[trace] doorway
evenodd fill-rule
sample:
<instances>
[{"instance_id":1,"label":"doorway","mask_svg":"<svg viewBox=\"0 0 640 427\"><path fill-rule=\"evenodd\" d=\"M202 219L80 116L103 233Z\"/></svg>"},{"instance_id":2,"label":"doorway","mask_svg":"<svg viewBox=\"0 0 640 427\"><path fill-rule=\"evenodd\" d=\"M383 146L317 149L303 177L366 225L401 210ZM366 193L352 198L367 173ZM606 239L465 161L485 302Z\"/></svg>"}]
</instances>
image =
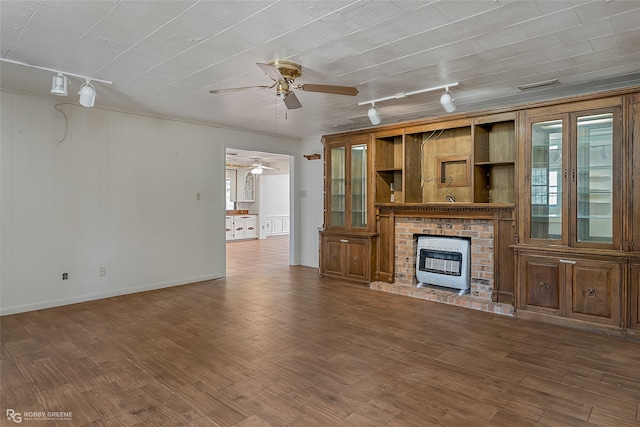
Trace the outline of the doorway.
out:
<instances>
[{"instance_id":1,"label":"doorway","mask_svg":"<svg viewBox=\"0 0 640 427\"><path fill-rule=\"evenodd\" d=\"M288 155L228 148L226 152L226 252L226 276L241 274L251 269L287 266L291 264L291 232L290 227L292 210L290 206L290 164L292 157Z\"/></svg>"}]
</instances>

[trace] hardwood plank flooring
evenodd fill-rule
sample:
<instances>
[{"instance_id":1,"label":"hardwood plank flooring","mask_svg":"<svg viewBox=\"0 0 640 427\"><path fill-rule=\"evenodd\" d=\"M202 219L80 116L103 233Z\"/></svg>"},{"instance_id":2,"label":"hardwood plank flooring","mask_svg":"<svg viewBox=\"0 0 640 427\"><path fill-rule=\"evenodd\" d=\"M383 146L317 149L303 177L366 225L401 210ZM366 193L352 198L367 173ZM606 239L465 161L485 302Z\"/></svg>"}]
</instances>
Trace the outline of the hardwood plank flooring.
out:
<instances>
[{"instance_id":1,"label":"hardwood plank flooring","mask_svg":"<svg viewBox=\"0 0 640 427\"><path fill-rule=\"evenodd\" d=\"M72 420L22 421L21 425L105 426L360 427L489 426L640 426L640 342L518 319L375 291L336 280L319 278L317 269L288 266L288 235L260 241L228 242L228 276L224 279L2 317L0 364L0 425L16 425L4 415L8 408L22 413L59 411L72 412Z\"/></svg>"}]
</instances>

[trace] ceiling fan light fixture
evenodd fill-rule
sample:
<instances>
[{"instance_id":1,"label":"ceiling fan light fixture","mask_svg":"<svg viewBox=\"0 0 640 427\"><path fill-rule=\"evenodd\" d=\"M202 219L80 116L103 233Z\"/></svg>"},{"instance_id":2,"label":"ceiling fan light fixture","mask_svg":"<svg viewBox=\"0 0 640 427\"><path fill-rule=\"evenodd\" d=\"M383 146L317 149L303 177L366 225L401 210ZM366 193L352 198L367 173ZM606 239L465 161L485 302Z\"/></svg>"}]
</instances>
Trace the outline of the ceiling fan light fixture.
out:
<instances>
[{"instance_id":1,"label":"ceiling fan light fixture","mask_svg":"<svg viewBox=\"0 0 640 427\"><path fill-rule=\"evenodd\" d=\"M259 166L255 166L251 171L252 174L257 175L264 173L262 167Z\"/></svg>"},{"instance_id":2,"label":"ceiling fan light fixture","mask_svg":"<svg viewBox=\"0 0 640 427\"><path fill-rule=\"evenodd\" d=\"M68 96L68 80L66 76L61 73L59 73L53 77L52 81L51 94L62 96Z\"/></svg>"},{"instance_id":3,"label":"ceiling fan light fixture","mask_svg":"<svg viewBox=\"0 0 640 427\"><path fill-rule=\"evenodd\" d=\"M378 125L381 121L381 117L377 108L374 103L371 103L371 105L367 113L370 121L371 121L372 125Z\"/></svg>"},{"instance_id":4,"label":"ceiling fan light fixture","mask_svg":"<svg viewBox=\"0 0 640 427\"><path fill-rule=\"evenodd\" d=\"M441 95L440 99L440 103L446 112L449 113L454 112L457 108L452 95L451 91L449 91L448 87L446 87L445 92Z\"/></svg>"},{"instance_id":5,"label":"ceiling fan light fixture","mask_svg":"<svg viewBox=\"0 0 640 427\"><path fill-rule=\"evenodd\" d=\"M95 88L90 82L90 78L86 78L86 83L82 85L78 93L80 95L79 99L79 103L83 106L88 107L93 107L94 105L96 96L97 96Z\"/></svg>"},{"instance_id":6,"label":"ceiling fan light fixture","mask_svg":"<svg viewBox=\"0 0 640 427\"><path fill-rule=\"evenodd\" d=\"M289 84L284 80L282 80L278 82L277 87L277 95L279 98L284 100L288 95L289 93Z\"/></svg>"}]
</instances>

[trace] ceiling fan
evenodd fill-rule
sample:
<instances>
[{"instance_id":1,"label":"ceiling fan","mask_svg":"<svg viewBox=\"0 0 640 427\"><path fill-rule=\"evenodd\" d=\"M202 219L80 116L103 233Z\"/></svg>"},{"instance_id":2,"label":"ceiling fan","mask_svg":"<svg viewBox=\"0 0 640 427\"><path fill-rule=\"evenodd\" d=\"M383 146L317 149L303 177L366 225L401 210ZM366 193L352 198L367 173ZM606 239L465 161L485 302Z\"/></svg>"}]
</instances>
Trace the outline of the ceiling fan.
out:
<instances>
[{"instance_id":1,"label":"ceiling fan","mask_svg":"<svg viewBox=\"0 0 640 427\"><path fill-rule=\"evenodd\" d=\"M223 89L211 90L210 93L215 94L233 91L238 91L257 88L262 89L270 89L275 87L277 97L281 98L288 109L295 109L303 107L292 89L298 89L303 91L353 96L357 95L358 91L356 87L310 84L300 84L294 85L294 81L302 75L302 66L294 62L281 60L277 60L267 63L256 63L262 69L266 75L272 79L273 83L269 85L229 88Z\"/></svg>"},{"instance_id":2,"label":"ceiling fan","mask_svg":"<svg viewBox=\"0 0 640 427\"><path fill-rule=\"evenodd\" d=\"M226 164L227 167L240 168L250 168L252 174L261 174L265 170L280 170L276 168L263 165L260 158L250 158L254 162L251 164L227 163Z\"/></svg>"}]
</instances>

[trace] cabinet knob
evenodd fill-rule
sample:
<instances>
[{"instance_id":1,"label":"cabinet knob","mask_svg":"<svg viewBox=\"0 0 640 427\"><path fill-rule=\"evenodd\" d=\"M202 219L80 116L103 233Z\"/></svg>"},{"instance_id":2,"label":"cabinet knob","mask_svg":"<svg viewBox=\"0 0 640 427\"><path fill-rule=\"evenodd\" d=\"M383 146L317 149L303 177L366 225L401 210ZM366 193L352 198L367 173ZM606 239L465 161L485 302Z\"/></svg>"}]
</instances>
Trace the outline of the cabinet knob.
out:
<instances>
[{"instance_id":1,"label":"cabinet knob","mask_svg":"<svg viewBox=\"0 0 640 427\"><path fill-rule=\"evenodd\" d=\"M596 294L597 292L595 288L591 287L592 288L589 288L587 293L586 294L588 298L592 299L596 297ZM585 293L583 290L583 294Z\"/></svg>"},{"instance_id":2,"label":"cabinet knob","mask_svg":"<svg viewBox=\"0 0 640 427\"><path fill-rule=\"evenodd\" d=\"M236 228L236 231L239 231L243 229L243 227L240 227Z\"/></svg>"},{"instance_id":3,"label":"cabinet knob","mask_svg":"<svg viewBox=\"0 0 640 427\"><path fill-rule=\"evenodd\" d=\"M551 283L542 281L537 284L541 287L541 288L546 290L550 289L550 284Z\"/></svg>"},{"instance_id":4,"label":"cabinet knob","mask_svg":"<svg viewBox=\"0 0 640 427\"><path fill-rule=\"evenodd\" d=\"M232 231L231 230L230 228L226 228L227 233L228 231Z\"/></svg>"},{"instance_id":5,"label":"cabinet knob","mask_svg":"<svg viewBox=\"0 0 640 427\"><path fill-rule=\"evenodd\" d=\"M254 227L248 227L249 230L254 230Z\"/></svg>"},{"instance_id":6,"label":"cabinet knob","mask_svg":"<svg viewBox=\"0 0 640 427\"><path fill-rule=\"evenodd\" d=\"M334 260L338 259L337 258L336 255L333 255L332 258Z\"/></svg>"},{"instance_id":7,"label":"cabinet knob","mask_svg":"<svg viewBox=\"0 0 640 427\"><path fill-rule=\"evenodd\" d=\"M353 263L354 261L354 264L358 262L358 257L355 257Z\"/></svg>"}]
</instances>

